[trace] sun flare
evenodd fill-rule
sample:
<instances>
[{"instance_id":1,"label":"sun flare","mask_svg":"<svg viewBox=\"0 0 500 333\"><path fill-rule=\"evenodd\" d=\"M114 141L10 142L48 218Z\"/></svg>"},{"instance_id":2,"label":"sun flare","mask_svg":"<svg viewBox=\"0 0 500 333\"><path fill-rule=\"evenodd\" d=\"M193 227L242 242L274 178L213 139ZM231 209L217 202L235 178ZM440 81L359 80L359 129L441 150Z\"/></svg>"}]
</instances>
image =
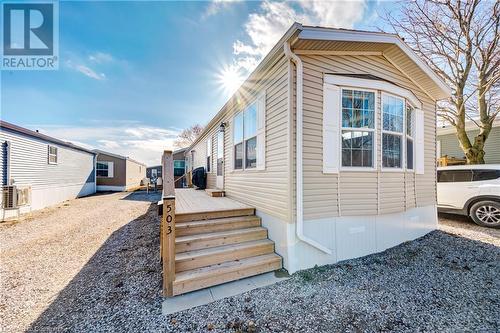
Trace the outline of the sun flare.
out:
<instances>
[{"instance_id":1,"label":"sun flare","mask_svg":"<svg viewBox=\"0 0 500 333\"><path fill-rule=\"evenodd\" d=\"M218 81L226 94L230 95L236 91L242 83L244 79L239 69L235 66L224 66L217 76Z\"/></svg>"}]
</instances>

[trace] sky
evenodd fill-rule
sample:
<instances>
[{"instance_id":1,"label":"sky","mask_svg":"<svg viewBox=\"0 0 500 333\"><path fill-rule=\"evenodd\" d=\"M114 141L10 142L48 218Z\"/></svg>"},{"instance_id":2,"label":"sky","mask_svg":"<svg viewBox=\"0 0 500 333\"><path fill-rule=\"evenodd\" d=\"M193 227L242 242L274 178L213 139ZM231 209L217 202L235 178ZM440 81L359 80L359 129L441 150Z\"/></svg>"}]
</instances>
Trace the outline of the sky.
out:
<instances>
[{"instance_id":1,"label":"sky","mask_svg":"<svg viewBox=\"0 0 500 333\"><path fill-rule=\"evenodd\" d=\"M378 15L385 10L393 10L396 4L386 1L308 1L284 2L266 1L215 1L153 1L64 1L59 3L59 69L54 71L1 71L0 119L89 148L96 148L131 157L150 165L158 165L163 149L173 149L173 142L181 130L197 123L204 125L216 114L239 85L274 45L294 21L309 25L374 30L382 26Z\"/></svg>"}]
</instances>

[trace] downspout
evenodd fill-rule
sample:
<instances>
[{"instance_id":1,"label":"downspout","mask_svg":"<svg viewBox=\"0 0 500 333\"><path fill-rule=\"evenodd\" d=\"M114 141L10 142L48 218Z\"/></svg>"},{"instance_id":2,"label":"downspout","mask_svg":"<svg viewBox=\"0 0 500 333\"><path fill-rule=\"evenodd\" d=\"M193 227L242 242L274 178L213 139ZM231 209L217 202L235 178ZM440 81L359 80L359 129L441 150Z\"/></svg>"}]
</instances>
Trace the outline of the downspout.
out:
<instances>
[{"instance_id":1,"label":"downspout","mask_svg":"<svg viewBox=\"0 0 500 333\"><path fill-rule=\"evenodd\" d=\"M328 254L332 254L332 251L323 245L312 239L307 237L304 235L303 216L303 64L300 58L291 51L289 42L284 43L284 44L284 50L285 56L296 64L296 83L296 144L296 235L298 239ZM292 103L288 103L288 112L292 113Z\"/></svg>"}]
</instances>

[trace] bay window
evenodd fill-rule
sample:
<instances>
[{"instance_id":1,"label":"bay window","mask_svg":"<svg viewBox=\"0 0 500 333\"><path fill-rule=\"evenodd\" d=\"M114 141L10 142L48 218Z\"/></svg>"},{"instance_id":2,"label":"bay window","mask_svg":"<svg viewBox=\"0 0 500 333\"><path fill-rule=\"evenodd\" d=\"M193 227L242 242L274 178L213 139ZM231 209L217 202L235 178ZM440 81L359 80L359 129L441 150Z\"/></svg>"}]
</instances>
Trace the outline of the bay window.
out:
<instances>
[{"instance_id":1,"label":"bay window","mask_svg":"<svg viewBox=\"0 0 500 333\"><path fill-rule=\"evenodd\" d=\"M371 91L360 90L342 89L342 130L341 128L342 164L343 167L374 167L374 142L375 120L375 92Z\"/></svg>"},{"instance_id":2,"label":"bay window","mask_svg":"<svg viewBox=\"0 0 500 333\"><path fill-rule=\"evenodd\" d=\"M399 97L383 93L382 96L382 167L400 169L402 168L403 146L404 124L404 113L405 100Z\"/></svg>"}]
</instances>

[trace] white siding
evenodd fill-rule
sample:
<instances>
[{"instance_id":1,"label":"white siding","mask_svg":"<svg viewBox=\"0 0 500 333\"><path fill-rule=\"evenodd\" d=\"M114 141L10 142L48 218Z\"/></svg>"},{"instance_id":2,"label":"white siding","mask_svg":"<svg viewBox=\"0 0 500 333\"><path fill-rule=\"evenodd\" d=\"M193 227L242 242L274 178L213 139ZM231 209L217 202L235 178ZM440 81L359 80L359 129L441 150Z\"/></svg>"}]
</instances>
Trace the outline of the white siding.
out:
<instances>
[{"instance_id":1,"label":"white siding","mask_svg":"<svg viewBox=\"0 0 500 333\"><path fill-rule=\"evenodd\" d=\"M15 185L32 187L32 210L39 209L66 200L93 193L95 188L94 175L94 155L89 153L45 141L8 130L2 129L0 136L0 142L11 141L10 163L10 176ZM58 147L58 164L48 164L48 145Z\"/></svg>"}]
</instances>

